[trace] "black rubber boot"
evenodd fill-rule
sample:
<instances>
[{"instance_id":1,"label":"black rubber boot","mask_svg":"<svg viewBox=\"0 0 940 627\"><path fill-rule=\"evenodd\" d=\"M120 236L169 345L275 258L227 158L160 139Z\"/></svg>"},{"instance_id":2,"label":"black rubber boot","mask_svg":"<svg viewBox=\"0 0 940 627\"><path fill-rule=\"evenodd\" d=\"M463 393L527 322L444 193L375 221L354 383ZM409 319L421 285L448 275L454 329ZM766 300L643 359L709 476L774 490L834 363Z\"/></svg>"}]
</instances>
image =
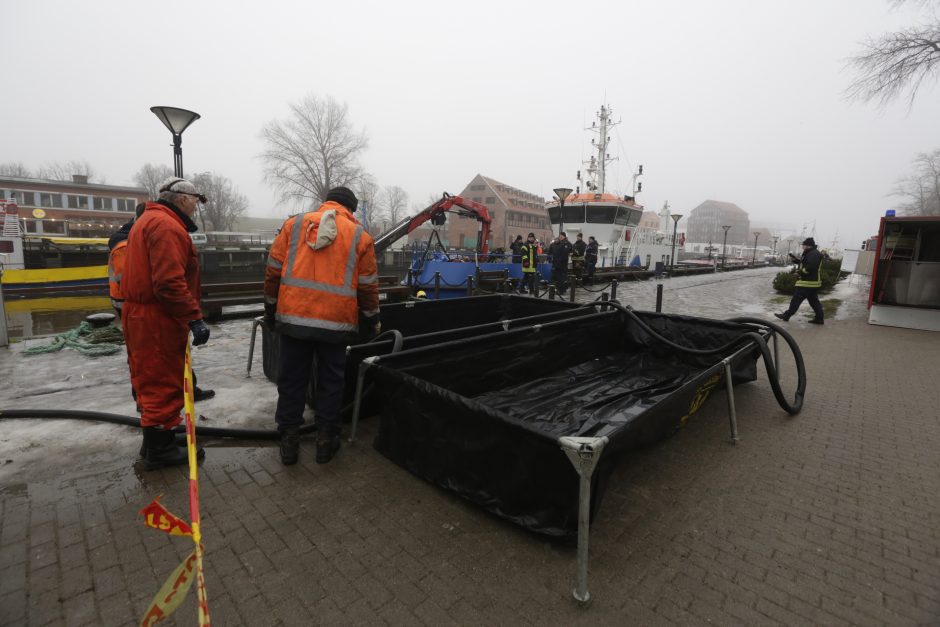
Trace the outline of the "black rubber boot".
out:
<instances>
[{"instance_id":1,"label":"black rubber boot","mask_svg":"<svg viewBox=\"0 0 940 627\"><path fill-rule=\"evenodd\" d=\"M299 439L300 441L299 427L288 427L281 430L280 447L280 454L282 465L292 465L297 463L299 455Z\"/></svg>"},{"instance_id":2,"label":"black rubber boot","mask_svg":"<svg viewBox=\"0 0 940 627\"><path fill-rule=\"evenodd\" d=\"M825 320L821 319L815 318L808 321L811 324L823 325Z\"/></svg>"},{"instance_id":3,"label":"black rubber boot","mask_svg":"<svg viewBox=\"0 0 940 627\"><path fill-rule=\"evenodd\" d=\"M187 448L178 446L176 440L176 434L172 431L165 430L160 427L143 427L144 437L144 450L145 470L154 470L169 466L184 465L188 463ZM201 447L196 450L197 461L205 458L205 451Z\"/></svg>"},{"instance_id":4,"label":"black rubber boot","mask_svg":"<svg viewBox=\"0 0 940 627\"><path fill-rule=\"evenodd\" d=\"M215 395L215 391L210 389L203 389L196 386L194 389L194 402L197 402L212 399Z\"/></svg>"},{"instance_id":5,"label":"black rubber boot","mask_svg":"<svg viewBox=\"0 0 940 627\"><path fill-rule=\"evenodd\" d=\"M323 464L330 462L340 448L341 443L341 439L339 435L334 435L320 434L317 438L317 442L316 463Z\"/></svg>"},{"instance_id":6,"label":"black rubber boot","mask_svg":"<svg viewBox=\"0 0 940 627\"><path fill-rule=\"evenodd\" d=\"M784 313L785 314L778 313L774 313L774 316L779 319L785 321L785 322L789 320L789 316L788 316Z\"/></svg>"}]
</instances>

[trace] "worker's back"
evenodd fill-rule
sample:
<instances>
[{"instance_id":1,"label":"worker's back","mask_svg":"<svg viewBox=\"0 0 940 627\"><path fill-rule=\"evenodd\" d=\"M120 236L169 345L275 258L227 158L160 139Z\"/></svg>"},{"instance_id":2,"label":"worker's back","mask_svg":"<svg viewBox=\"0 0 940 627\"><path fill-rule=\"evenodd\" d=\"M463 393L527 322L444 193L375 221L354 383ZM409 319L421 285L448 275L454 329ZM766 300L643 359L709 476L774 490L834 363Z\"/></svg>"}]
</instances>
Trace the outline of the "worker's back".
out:
<instances>
[{"instance_id":1,"label":"worker's back","mask_svg":"<svg viewBox=\"0 0 940 627\"><path fill-rule=\"evenodd\" d=\"M265 282L266 299L277 303L276 320L280 331L292 337L337 342L351 341L357 338L360 311L365 315L375 315L378 311L378 279L373 240L347 209L338 203L330 201L323 204L318 210L295 216L287 220L271 248Z\"/></svg>"}]
</instances>

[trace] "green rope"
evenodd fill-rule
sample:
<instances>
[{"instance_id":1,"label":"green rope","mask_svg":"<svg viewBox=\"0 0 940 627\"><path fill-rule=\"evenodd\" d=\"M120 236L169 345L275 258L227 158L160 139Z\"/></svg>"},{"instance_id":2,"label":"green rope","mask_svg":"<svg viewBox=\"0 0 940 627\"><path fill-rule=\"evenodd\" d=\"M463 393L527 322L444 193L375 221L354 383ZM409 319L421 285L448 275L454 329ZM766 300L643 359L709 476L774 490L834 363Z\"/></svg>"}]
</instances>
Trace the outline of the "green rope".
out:
<instances>
[{"instance_id":1,"label":"green rope","mask_svg":"<svg viewBox=\"0 0 940 627\"><path fill-rule=\"evenodd\" d=\"M50 344L28 348L23 351L23 355L35 355L56 352L66 347L73 349L86 356L93 357L111 355L121 351L121 346L124 342L122 331L112 324L104 327L96 327L84 320L78 327L54 337Z\"/></svg>"}]
</instances>

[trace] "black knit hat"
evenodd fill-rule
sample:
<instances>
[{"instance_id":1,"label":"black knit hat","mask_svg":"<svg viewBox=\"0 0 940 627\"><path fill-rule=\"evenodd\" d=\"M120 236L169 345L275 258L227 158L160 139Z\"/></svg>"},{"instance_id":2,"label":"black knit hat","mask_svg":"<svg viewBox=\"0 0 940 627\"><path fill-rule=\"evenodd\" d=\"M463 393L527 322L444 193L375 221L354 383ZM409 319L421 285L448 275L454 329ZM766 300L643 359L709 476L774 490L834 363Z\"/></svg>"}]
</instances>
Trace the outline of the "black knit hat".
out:
<instances>
[{"instance_id":1,"label":"black knit hat","mask_svg":"<svg viewBox=\"0 0 940 627\"><path fill-rule=\"evenodd\" d=\"M353 192L346 187L341 186L330 189L326 197L325 201L334 201L342 205L351 211L355 212L358 204L358 200Z\"/></svg>"},{"instance_id":2,"label":"black knit hat","mask_svg":"<svg viewBox=\"0 0 940 627\"><path fill-rule=\"evenodd\" d=\"M811 237L806 239L802 242L803 247L804 246L810 246L815 247L816 245L814 238Z\"/></svg>"}]
</instances>

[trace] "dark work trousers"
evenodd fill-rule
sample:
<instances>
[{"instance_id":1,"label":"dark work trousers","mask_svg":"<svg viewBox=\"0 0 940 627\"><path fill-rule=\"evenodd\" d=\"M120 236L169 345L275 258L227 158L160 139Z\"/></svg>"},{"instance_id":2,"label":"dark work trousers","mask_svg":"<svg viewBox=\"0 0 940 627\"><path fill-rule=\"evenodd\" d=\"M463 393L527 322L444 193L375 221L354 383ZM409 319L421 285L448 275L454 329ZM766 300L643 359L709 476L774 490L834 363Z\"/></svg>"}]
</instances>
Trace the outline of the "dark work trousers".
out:
<instances>
[{"instance_id":1,"label":"dark work trousers","mask_svg":"<svg viewBox=\"0 0 940 627\"><path fill-rule=\"evenodd\" d=\"M803 301L807 300L815 314L817 320L824 320L824 312L818 297L818 288L797 287L792 298L788 309L784 314L787 319L796 313Z\"/></svg>"},{"instance_id":2,"label":"dark work trousers","mask_svg":"<svg viewBox=\"0 0 940 627\"><path fill-rule=\"evenodd\" d=\"M536 272L522 272L522 278L521 291L527 291L530 293L535 294L537 290L538 274L540 273Z\"/></svg>"},{"instance_id":3,"label":"dark work trousers","mask_svg":"<svg viewBox=\"0 0 940 627\"><path fill-rule=\"evenodd\" d=\"M302 426L306 400L306 393L315 357L316 361L316 397L314 406L315 422L321 435L339 435L341 427L340 414L343 392L346 355L346 345L295 339L282 333L280 337L280 370L278 380L278 400L275 419L279 429Z\"/></svg>"},{"instance_id":4,"label":"dark work trousers","mask_svg":"<svg viewBox=\"0 0 940 627\"><path fill-rule=\"evenodd\" d=\"M556 266L552 265L552 283L554 283L558 291L563 291L567 284L567 280L568 270L567 266Z\"/></svg>"},{"instance_id":5,"label":"dark work trousers","mask_svg":"<svg viewBox=\"0 0 940 627\"><path fill-rule=\"evenodd\" d=\"M586 260L586 276L589 282L593 283L596 265L597 262L595 258L594 260Z\"/></svg>"}]
</instances>

